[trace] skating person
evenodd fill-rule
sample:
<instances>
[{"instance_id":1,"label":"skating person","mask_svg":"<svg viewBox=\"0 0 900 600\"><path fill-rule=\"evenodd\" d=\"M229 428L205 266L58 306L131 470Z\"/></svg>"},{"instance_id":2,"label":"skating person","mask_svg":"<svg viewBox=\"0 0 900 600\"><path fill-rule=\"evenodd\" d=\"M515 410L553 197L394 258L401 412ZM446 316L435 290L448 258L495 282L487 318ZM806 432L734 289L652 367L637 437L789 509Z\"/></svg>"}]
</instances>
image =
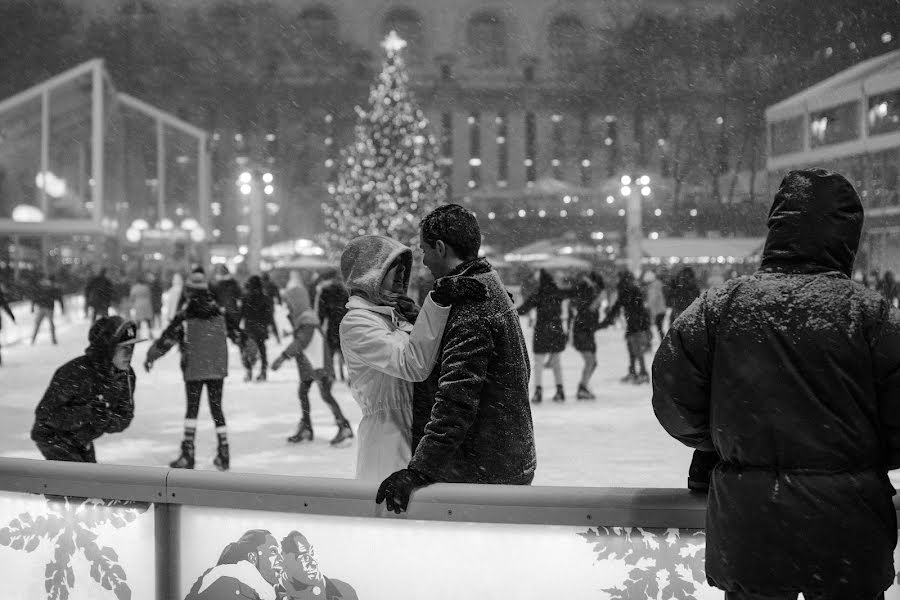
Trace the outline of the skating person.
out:
<instances>
[{"instance_id":1,"label":"skating person","mask_svg":"<svg viewBox=\"0 0 900 600\"><path fill-rule=\"evenodd\" d=\"M358 429L359 441L356 478L370 481L379 481L394 471L405 467L411 458L413 382L426 380L436 363L440 340L451 308L436 304L431 293L413 326L396 308L397 299L406 296L412 267L412 251L404 245L388 237L369 235L350 240L341 257L341 270L351 295L347 305L348 311L340 323L340 339L347 363L351 393L362 409L363 416Z\"/></svg>"},{"instance_id":2,"label":"skating person","mask_svg":"<svg viewBox=\"0 0 900 600\"><path fill-rule=\"evenodd\" d=\"M541 269L538 276L538 286L536 291L525 299L524 303L517 309L519 315L525 315L535 308L536 315L532 350L534 357L534 365L532 370L535 386L532 402L536 404L542 402L543 397L542 388L543 370L546 364L552 368L556 386L556 392L552 399L556 402L565 402L565 396L560 355L565 349L569 337L562 324L562 303L568 297L567 293L559 288L548 271Z\"/></svg>"},{"instance_id":3,"label":"skating person","mask_svg":"<svg viewBox=\"0 0 900 600\"><path fill-rule=\"evenodd\" d=\"M44 457L50 460L96 463L94 440L106 433L116 433L124 431L132 421L134 410L133 395L137 378L130 365L135 344L139 342L137 325L118 316L100 317L89 330L89 344L84 355L67 362L56 371L35 412L35 422L30 435Z\"/></svg>"},{"instance_id":4,"label":"skating person","mask_svg":"<svg viewBox=\"0 0 900 600\"><path fill-rule=\"evenodd\" d=\"M589 273L583 273L576 284L571 301L571 307L576 313L572 320L573 346L583 356L584 364L582 374L577 393L577 400L594 400L595 396L588 385L597 365L595 333L599 322L599 302L602 289L602 277L599 288Z\"/></svg>"},{"instance_id":5,"label":"skating person","mask_svg":"<svg viewBox=\"0 0 900 600\"><path fill-rule=\"evenodd\" d=\"M340 343L340 324L347 311L346 305L349 300L349 292L341 280L336 270L332 269L322 272L322 284L318 294L316 306L317 315L321 323L324 335L323 344L323 359L324 367L332 379L336 379L334 365L335 356L338 355L339 365L343 365L344 361ZM343 371L341 367L340 374L343 380Z\"/></svg>"},{"instance_id":6,"label":"skating person","mask_svg":"<svg viewBox=\"0 0 900 600\"><path fill-rule=\"evenodd\" d=\"M3 289L2 284L0 284L0 309L3 309L0 313L0 330L2 330L2 325L3 321L2 312L5 312L9 317L15 324L15 318L13 313L5 297ZM2 365L2 355L0 355L0 365Z\"/></svg>"},{"instance_id":7,"label":"skating person","mask_svg":"<svg viewBox=\"0 0 900 600\"><path fill-rule=\"evenodd\" d=\"M653 271L649 270L644 273L643 280L646 287L646 307L650 314L653 325L655 325L661 341L664 335L663 327L667 309L665 299L663 282L659 279Z\"/></svg>"},{"instance_id":8,"label":"skating person","mask_svg":"<svg viewBox=\"0 0 900 600\"><path fill-rule=\"evenodd\" d=\"M232 320L218 304L210 291L202 268L191 273L185 285L186 303L148 351L144 366L148 373L152 368L153 364L177 343L181 352L181 367L185 384L187 404L180 456L170 463L171 468L195 468L195 438L198 414L202 391L206 387L210 410L215 424L217 436L217 455L213 464L220 470L226 470L231 466L226 424L222 406L223 383L228 371L228 353L226 340L230 339L240 347L244 336L236 320Z\"/></svg>"},{"instance_id":9,"label":"skating person","mask_svg":"<svg viewBox=\"0 0 900 600\"><path fill-rule=\"evenodd\" d=\"M266 342L270 325L274 320L274 308L271 300L264 292L261 278L257 274L248 278L241 306L241 317L243 330L246 334L248 340L256 345L261 364L261 369L256 381L266 381L268 365ZM244 365L246 370L245 381L251 381L253 377L252 364L245 361Z\"/></svg>"},{"instance_id":10,"label":"skating person","mask_svg":"<svg viewBox=\"0 0 900 600\"><path fill-rule=\"evenodd\" d=\"M634 276L630 271L621 271L619 275L619 281L617 287L617 298L598 328L603 329L613 324L620 312L624 312L626 324L626 344L629 357L628 373L621 382L638 384L649 383L649 378L645 365L644 354L650 350L651 343L650 322L649 314L645 306L643 293L636 283Z\"/></svg>"},{"instance_id":11,"label":"skating person","mask_svg":"<svg viewBox=\"0 0 900 600\"><path fill-rule=\"evenodd\" d=\"M300 315L293 323L293 341L275 360L272 365L272 370L277 371L285 360L295 358L300 381L298 393L301 410L301 417L297 432L287 439L288 443L298 443L314 440L310 411L309 392L314 382L318 383L321 397L331 410L338 428L337 434L330 442L332 446L337 446L354 437L352 427L341 411L340 407L331 392L333 381L325 369L314 369L305 352L320 323L312 309Z\"/></svg>"},{"instance_id":12,"label":"skating person","mask_svg":"<svg viewBox=\"0 0 900 600\"><path fill-rule=\"evenodd\" d=\"M45 276L41 277L32 292L32 313L37 309L31 342L34 346L42 322L47 319L50 329L52 344L57 345L57 341L54 317L54 305L59 302L61 315L66 313L61 289L55 283L53 276Z\"/></svg>"},{"instance_id":13,"label":"skating person","mask_svg":"<svg viewBox=\"0 0 900 600\"><path fill-rule=\"evenodd\" d=\"M100 268L96 275L89 280L85 288L85 308L90 311L92 322L102 317L108 316L114 294L113 282L107 277L105 268Z\"/></svg>"},{"instance_id":14,"label":"skating person","mask_svg":"<svg viewBox=\"0 0 900 600\"><path fill-rule=\"evenodd\" d=\"M527 349L515 306L497 273L486 259L477 257L482 237L477 220L469 210L459 205L441 205L423 219L420 236L424 263L437 279L432 296L439 303L450 301L453 305L441 343L438 365L427 380L437 388L431 406L416 406L415 415L429 415L409 466L389 476L379 487L375 503L385 501L387 510L406 511L412 490L434 482L529 485L533 480L536 462L533 426L528 396L529 367ZM420 433L414 416L414 436Z\"/></svg>"},{"instance_id":15,"label":"skating person","mask_svg":"<svg viewBox=\"0 0 900 600\"><path fill-rule=\"evenodd\" d=\"M163 289L161 279L159 275L154 273L147 273L147 283L150 288L152 309L153 311L153 323L154 327L162 328L164 325L162 318L163 302Z\"/></svg>"},{"instance_id":16,"label":"skating person","mask_svg":"<svg viewBox=\"0 0 900 600\"><path fill-rule=\"evenodd\" d=\"M214 267L214 280L209 287L217 304L225 311L225 315L233 322L239 322L241 318L241 308L242 292L240 284L234 279L226 265L219 264Z\"/></svg>"},{"instance_id":17,"label":"skating person","mask_svg":"<svg viewBox=\"0 0 900 600\"><path fill-rule=\"evenodd\" d=\"M129 295L132 312L132 318L140 327L146 323L148 331L149 339L153 338L152 332L153 328L153 307L152 292L151 288L145 280L139 277L135 283L131 287Z\"/></svg>"},{"instance_id":18,"label":"skating person","mask_svg":"<svg viewBox=\"0 0 900 600\"><path fill-rule=\"evenodd\" d=\"M670 326L693 301L700 296L700 288L694 270L690 267L684 267L675 277L670 287L668 298L669 307L671 308L670 321Z\"/></svg>"},{"instance_id":19,"label":"skating person","mask_svg":"<svg viewBox=\"0 0 900 600\"><path fill-rule=\"evenodd\" d=\"M850 280L864 222L863 206L854 188L842 175L821 169L791 171L782 181L767 218L769 230L758 272L707 291L674 322L653 362L653 410L666 431L685 445L717 454L720 460L712 472L706 518L706 572L708 583L726 591L727 600L809 598L818 599L877 599L894 581L893 557L898 530L889 471L900 466L900 315L883 296Z\"/></svg>"},{"instance_id":20,"label":"skating person","mask_svg":"<svg viewBox=\"0 0 900 600\"><path fill-rule=\"evenodd\" d=\"M263 290L272 305L272 318L269 327L274 335L278 344L282 343L279 330L274 317L275 313L274 308L276 304L280 306L283 304L280 291L277 285L272 281L269 273L265 272L260 276L262 281Z\"/></svg>"}]
</instances>

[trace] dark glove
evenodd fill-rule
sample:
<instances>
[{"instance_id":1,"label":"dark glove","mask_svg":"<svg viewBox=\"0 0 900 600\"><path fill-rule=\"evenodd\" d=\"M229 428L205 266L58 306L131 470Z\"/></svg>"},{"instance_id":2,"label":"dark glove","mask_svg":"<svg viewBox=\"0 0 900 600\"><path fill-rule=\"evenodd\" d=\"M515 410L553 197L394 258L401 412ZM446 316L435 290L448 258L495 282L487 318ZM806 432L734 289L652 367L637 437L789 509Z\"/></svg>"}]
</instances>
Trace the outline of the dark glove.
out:
<instances>
[{"instance_id":1,"label":"dark glove","mask_svg":"<svg viewBox=\"0 0 900 600\"><path fill-rule=\"evenodd\" d=\"M386 508L398 514L407 510L411 492L417 488L428 485L433 482L413 469L406 468L393 473L382 482L378 490L375 501L378 505L386 500Z\"/></svg>"},{"instance_id":2,"label":"dark glove","mask_svg":"<svg viewBox=\"0 0 900 600\"><path fill-rule=\"evenodd\" d=\"M481 301L487 298L487 293L486 286L479 281L470 277L452 276L438 279L435 283L432 293L432 299L439 305L447 306L469 302Z\"/></svg>"},{"instance_id":3,"label":"dark glove","mask_svg":"<svg viewBox=\"0 0 900 600\"><path fill-rule=\"evenodd\" d=\"M414 324L421 309L421 308L417 303L407 296L399 296L395 301L395 309L402 314L406 320Z\"/></svg>"}]
</instances>

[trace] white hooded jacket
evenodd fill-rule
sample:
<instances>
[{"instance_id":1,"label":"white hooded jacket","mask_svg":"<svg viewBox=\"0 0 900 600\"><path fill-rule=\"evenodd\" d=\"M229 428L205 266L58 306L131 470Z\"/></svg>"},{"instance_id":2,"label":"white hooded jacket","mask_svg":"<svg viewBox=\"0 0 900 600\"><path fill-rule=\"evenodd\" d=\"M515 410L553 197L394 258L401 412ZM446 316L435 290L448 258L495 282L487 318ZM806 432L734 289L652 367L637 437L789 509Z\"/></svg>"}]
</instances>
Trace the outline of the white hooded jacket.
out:
<instances>
[{"instance_id":1,"label":"white hooded jacket","mask_svg":"<svg viewBox=\"0 0 900 600\"><path fill-rule=\"evenodd\" d=\"M346 306L349 311L340 323L341 346L348 369L352 395L361 408L363 416L358 431L357 479L380 481L395 471L407 467L411 456L413 382L424 381L434 368L450 308L438 306L428 294L414 326L391 307L379 305L367 298L379 298L378 289L385 274L398 256L407 255L411 263L411 252L407 247L391 239L378 236L366 236L352 241L342 257L342 272L352 295Z\"/></svg>"}]
</instances>

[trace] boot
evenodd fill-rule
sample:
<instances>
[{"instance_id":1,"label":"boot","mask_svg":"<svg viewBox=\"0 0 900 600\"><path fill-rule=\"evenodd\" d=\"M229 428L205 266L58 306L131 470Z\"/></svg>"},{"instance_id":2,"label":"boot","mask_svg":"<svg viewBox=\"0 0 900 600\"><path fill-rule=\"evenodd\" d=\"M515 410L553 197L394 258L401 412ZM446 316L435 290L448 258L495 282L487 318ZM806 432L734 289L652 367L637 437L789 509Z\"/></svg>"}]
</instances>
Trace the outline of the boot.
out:
<instances>
[{"instance_id":1,"label":"boot","mask_svg":"<svg viewBox=\"0 0 900 600\"><path fill-rule=\"evenodd\" d=\"M650 378L648 374L645 372L641 372L637 377L634 383L638 385L641 384L649 383L650 382Z\"/></svg>"},{"instance_id":2,"label":"boot","mask_svg":"<svg viewBox=\"0 0 900 600\"><path fill-rule=\"evenodd\" d=\"M627 375L619 380L623 383L636 383L637 379L637 375L633 372L629 372Z\"/></svg>"},{"instance_id":3,"label":"boot","mask_svg":"<svg viewBox=\"0 0 900 600\"><path fill-rule=\"evenodd\" d=\"M248 368L245 373L244 380L245 383L251 381L253 377L252 375L252 371Z\"/></svg>"},{"instance_id":4,"label":"boot","mask_svg":"<svg viewBox=\"0 0 900 600\"><path fill-rule=\"evenodd\" d=\"M345 441L353 438L354 436L351 426L345 419L342 423L339 423L339 428L335 437L330 441L330 445L336 447L343 447L348 445L350 443L344 444Z\"/></svg>"},{"instance_id":5,"label":"boot","mask_svg":"<svg viewBox=\"0 0 900 600\"><path fill-rule=\"evenodd\" d=\"M181 455L173 461L169 463L170 468L187 469L194 469L195 461L195 450L193 441L184 440L181 445Z\"/></svg>"},{"instance_id":6,"label":"boot","mask_svg":"<svg viewBox=\"0 0 900 600\"><path fill-rule=\"evenodd\" d=\"M229 446L227 443L223 444L219 443L217 450L217 455L214 460L214 464L219 471L225 471L229 470L230 464L230 457Z\"/></svg>"},{"instance_id":7,"label":"boot","mask_svg":"<svg viewBox=\"0 0 900 600\"><path fill-rule=\"evenodd\" d=\"M534 393L531 400L533 404L538 404L542 402L542 386L536 386Z\"/></svg>"},{"instance_id":8,"label":"boot","mask_svg":"<svg viewBox=\"0 0 900 600\"><path fill-rule=\"evenodd\" d=\"M256 379L257 382L265 382L267 379L267 372L266 368L263 368L260 372Z\"/></svg>"},{"instance_id":9,"label":"boot","mask_svg":"<svg viewBox=\"0 0 900 600\"><path fill-rule=\"evenodd\" d=\"M290 443L299 443L307 441L313 441L314 437L314 434L312 429L310 423L301 420L297 432L286 440Z\"/></svg>"},{"instance_id":10,"label":"boot","mask_svg":"<svg viewBox=\"0 0 900 600\"><path fill-rule=\"evenodd\" d=\"M552 399L555 402L564 402L566 398L565 399L565 394L562 385L556 385L556 392Z\"/></svg>"},{"instance_id":11,"label":"boot","mask_svg":"<svg viewBox=\"0 0 900 600\"><path fill-rule=\"evenodd\" d=\"M583 384L579 384L576 398L579 400L593 400L597 397Z\"/></svg>"}]
</instances>

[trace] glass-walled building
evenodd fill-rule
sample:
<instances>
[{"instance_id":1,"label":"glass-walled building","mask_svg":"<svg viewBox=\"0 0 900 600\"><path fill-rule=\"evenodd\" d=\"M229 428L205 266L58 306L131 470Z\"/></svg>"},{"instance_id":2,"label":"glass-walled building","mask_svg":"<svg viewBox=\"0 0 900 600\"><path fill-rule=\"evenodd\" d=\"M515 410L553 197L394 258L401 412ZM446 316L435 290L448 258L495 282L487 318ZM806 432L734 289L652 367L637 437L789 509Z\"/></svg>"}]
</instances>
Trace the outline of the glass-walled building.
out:
<instances>
[{"instance_id":1,"label":"glass-walled building","mask_svg":"<svg viewBox=\"0 0 900 600\"><path fill-rule=\"evenodd\" d=\"M886 270L900 271L900 51L895 51L858 64L819 83L767 109L769 191L774 194L783 176L791 169L816 166L832 169L845 175L857 189L863 201L866 217L863 243L857 267L882 272Z\"/></svg>"},{"instance_id":2,"label":"glass-walled building","mask_svg":"<svg viewBox=\"0 0 900 600\"><path fill-rule=\"evenodd\" d=\"M209 224L209 168L206 132L116 89L101 60L92 60L0 102L0 275L14 279L20 271L75 269L92 262L114 267L128 259L166 260L177 254L201 256Z\"/></svg>"}]
</instances>

